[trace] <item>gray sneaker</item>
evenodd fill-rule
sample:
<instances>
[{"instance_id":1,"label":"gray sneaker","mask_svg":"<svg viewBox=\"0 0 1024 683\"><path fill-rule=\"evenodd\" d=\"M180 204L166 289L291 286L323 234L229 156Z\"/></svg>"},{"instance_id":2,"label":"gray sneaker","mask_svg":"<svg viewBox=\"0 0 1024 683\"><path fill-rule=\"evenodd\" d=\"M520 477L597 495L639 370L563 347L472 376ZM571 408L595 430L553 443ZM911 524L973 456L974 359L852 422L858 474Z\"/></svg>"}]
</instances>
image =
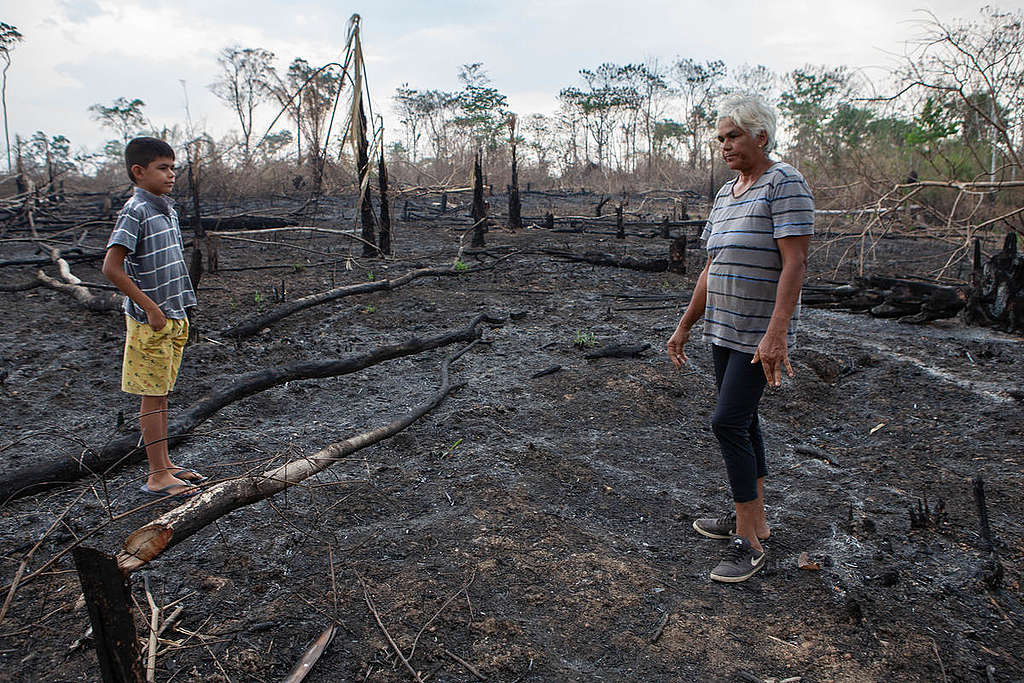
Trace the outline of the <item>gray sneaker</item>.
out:
<instances>
[{"instance_id":1,"label":"gray sneaker","mask_svg":"<svg viewBox=\"0 0 1024 683\"><path fill-rule=\"evenodd\" d=\"M754 550L748 540L741 536L734 536L721 562L711 571L710 576L712 580L731 583L744 582L765 565L765 553Z\"/></svg>"},{"instance_id":2,"label":"gray sneaker","mask_svg":"<svg viewBox=\"0 0 1024 683\"><path fill-rule=\"evenodd\" d=\"M693 528L699 533L705 536L716 539L729 539L736 535L736 516L735 512L731 512L716 518L699 518L692 523ZM767 541L771 534L769 530L769 536L758 537L760 541Z\"/></svg>"},{"instance_id":3,"label":"gray sneaker","mask_svg":"<svg viewBox=\"0 0 1024 683\"><path fill-rule=\"evenodd\" d=\"M736 529L736 516L735 512L731 512L716 518L700 518L695 520L692 525L697 532L705 536L716 539L728 539L735 535Z\"/></svg>"}]
</instances>

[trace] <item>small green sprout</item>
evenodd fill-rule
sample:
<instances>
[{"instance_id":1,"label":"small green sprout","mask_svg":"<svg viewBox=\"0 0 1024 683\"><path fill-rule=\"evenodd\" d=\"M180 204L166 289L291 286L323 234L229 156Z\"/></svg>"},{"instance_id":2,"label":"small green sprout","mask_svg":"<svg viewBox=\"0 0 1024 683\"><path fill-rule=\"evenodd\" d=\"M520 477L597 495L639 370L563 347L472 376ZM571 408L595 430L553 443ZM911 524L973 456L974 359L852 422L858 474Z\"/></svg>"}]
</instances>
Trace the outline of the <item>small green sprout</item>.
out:
<instances>
[{"instance_id":1,"label":"small green sprout","mask_svg":"<svg viewBox=\"0 0 1024 683\"><path fill-rule=\"evenodd\" d=\"M571 343L581 349L593 348L599 345L595 334L591 331L587 331L577 330Z\"/></svg>"}]
</instances>

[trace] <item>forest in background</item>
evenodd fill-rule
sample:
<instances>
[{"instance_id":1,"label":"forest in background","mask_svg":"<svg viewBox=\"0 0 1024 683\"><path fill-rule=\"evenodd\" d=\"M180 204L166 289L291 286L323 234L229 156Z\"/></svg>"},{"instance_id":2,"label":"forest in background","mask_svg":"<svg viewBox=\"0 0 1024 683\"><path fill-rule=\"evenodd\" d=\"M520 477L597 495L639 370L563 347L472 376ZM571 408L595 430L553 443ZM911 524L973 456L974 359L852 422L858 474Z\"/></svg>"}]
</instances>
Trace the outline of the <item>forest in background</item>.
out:
<instances>
[{"instance_id":1,"label":"forest in background","mask_svg":"<svg viewBox=\"0 0 1024 683\"><path fill-rule=\"evenodd\" d=\"M498 83L492 82L483 63L467 63L458 70L460 90L448 91L408 82L386 97L369 91L372 74L346 71L343 63L316 65L298 56L282 68L276 54L258 47L227 46L218 53L218 78L207 87L234 113L238 126L222 138L197 128L186 105L182 124L157 130L148 122L144 101L129 94L83 111L112 136L101 150L74 150L73 142L57 131L8 132L6 122L6 73L16 67L17 45L30 38L9 24L0 24L0 58L4 58L4 111L8 174L0 188L6 197L35 193L55 197L69 190L127 186L121 162L124 143L137 134L161 136L178 149L182 167L203 180L203 195L225 197L321 194L352 191L358 176L346 113L356 88L365 91L370 169L382 155L398 188L467 186L478 151L490 185L501 188L509 181L512 145L517 148L519 180L535 188L587 188L609 193L649 188L682 188L707 196L728 176L711 139L720 101L734 92L756 92L779 109L779 155L799 168L813 186L820 209L875 211L873 229L881 227L883 211L914 223L944 231L944 237L966 245L977 229L1022 230L1017 188L1024 138L1024 31L1021 12L986 8L976 17L945 22L926 14L883 82L871 81L854 66L809 65L779 74L762 65L731 65L720 59L652 58L628 64L605 63L580 69L577 80L560 89L556 113L512 113ZM390 108L389 128L373 104Z\"/></svg>"}]
</instances>

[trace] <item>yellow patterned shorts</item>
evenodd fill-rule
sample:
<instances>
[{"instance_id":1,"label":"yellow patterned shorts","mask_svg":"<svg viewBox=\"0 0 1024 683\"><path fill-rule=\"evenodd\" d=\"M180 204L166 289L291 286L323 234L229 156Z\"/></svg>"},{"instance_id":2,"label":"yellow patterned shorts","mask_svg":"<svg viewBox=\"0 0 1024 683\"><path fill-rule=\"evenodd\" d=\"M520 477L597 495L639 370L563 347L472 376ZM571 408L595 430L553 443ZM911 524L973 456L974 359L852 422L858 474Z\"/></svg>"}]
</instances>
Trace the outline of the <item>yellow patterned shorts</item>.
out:
<instances>
[{"instance_id":1,"label":"yellow patterned shorts","mask_svg":"<svg viewBox=\"0 0 1024 683\"><path fill-rule=\"evenodd\" d=\"M126 340L124 350L122 370L122 391L132 394L151 396L165 396L172 390L175 384L188 334L188 319L167 319L167 324L157 332L148 324L139 323L126 314Z\"/></svg>"}]
</instances>

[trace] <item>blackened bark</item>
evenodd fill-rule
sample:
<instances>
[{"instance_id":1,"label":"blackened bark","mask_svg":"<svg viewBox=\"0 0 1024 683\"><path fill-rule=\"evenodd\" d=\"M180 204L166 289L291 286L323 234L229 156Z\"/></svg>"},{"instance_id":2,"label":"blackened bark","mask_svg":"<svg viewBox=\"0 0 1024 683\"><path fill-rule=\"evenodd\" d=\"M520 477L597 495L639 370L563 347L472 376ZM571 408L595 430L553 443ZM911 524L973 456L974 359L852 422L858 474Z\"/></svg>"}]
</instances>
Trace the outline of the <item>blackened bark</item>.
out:
<instances>
[{"instance_id":1,"label":"blackened bark","mask_svg":"<svg viewBox=\"0 0 1024 683\"><path fill-rule=\"evenodd\" d=\"M478 151L475 157L474 166L474 188L473 193L472 216L474 223L471 245L474 248L481 248L485 246L484 235L486 231L487 210L483 195L483 178L480 152Z\"/></svg>"},{"instance_id":2,"label":"blackened bark","mask_svg":"<svg viewBox=\"0 0 1024 683\"><path fill-rule=\"evenodd\" d=\"M375 243L375 217L372 207L370 187L368 180L369 172L368 145L366 134L366 120L362 103L360 101L359 112L359 125L357 170L358 174L361 199L360 209L361 215L363 247L362 253L363 257L376 257L378 253Z\"/></svg>"},{"instance_id":3,"label":"blackened bark","mask_svg":"<svg viewBox=\"0 0 1024 683\"><path fill-rule=\"evenodd\" d=\"M383 145L382 145L378 168L380 215L379 249L382 255L392 255L392 223L388 195L388 178L384 155Z\"/></svg>"}]
</instances>

